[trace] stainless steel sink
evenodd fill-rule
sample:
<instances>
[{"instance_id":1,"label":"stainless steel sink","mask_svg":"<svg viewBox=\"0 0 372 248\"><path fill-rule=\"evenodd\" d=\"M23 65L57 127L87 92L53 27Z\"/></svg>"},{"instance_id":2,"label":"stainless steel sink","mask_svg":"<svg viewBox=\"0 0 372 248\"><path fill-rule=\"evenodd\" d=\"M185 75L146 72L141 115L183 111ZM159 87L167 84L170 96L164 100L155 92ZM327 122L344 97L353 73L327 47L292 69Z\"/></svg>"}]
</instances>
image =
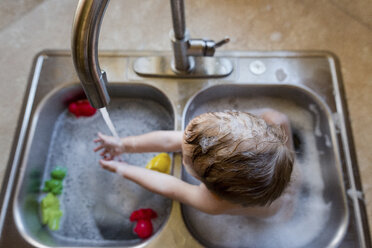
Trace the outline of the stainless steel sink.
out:
<instances>
[{"instance_id":1,"label":"stainless steel sink","mask_svg":"<svg viewBox=\"0 0 372 248\"><path fill-rule=\"evenodd\" d=\"M328 247L339 243L345 233L349 218L348 208L342 178L335 127L333 123L332 115L326 104L313 92L307 88L284 84L265 84L238 85L221 85L213 86L202 91L192 98L186 107L183 121L185 127L192 118L206 112L233 110L252 112L261 108L272 108L286 114L290 120L294 137L296 153L296 164L300 169L303 180L301 191L295 213L290 219L285 221L263 220L238 216L211 216L202 213L188 206L183 206L183 214L185 222L195 237L208 247L254 247L257 243L261 247ZM184 170L183 179L191 183L199 183Z\"/></svg>"},{"instance_id":2,"label":"stainless steel sink","mask_svg":"<svg viewBox=\"0 0 372 248\"><path fill-rule=\"evenodd\" d=\"M234 243L234 237L223 231L236 224L238 220L234 217L204 215L190 208L145 191L125 180L100 169L97 163L98 157L91 152L93 144L76 138L83 131L90 138L97 130L109 133L98 113L93 117L76 121L65 112L67 101L80 96L81 92L69 52L63 51L44 51L36 56L3 186L1 194L0 231L0 247L79 247L83 246L156 247L272 247L285 246L281 239L289 225L284 225L282 232L257 220L247 219L241 220L236 226L245 232L249 240L243 243ZM100 65L108 74L110 96L114 99L108 109L121 135L136 134L156 129L170 129L181 130L192 117L206 111L231 109L248 110L261 107L271 107L288 114L293 127L297 159L305 175L311 174L301 189L302 201L288 231L301 236L295 246L300 247L370 247L371 245L364 202L338 63L334 55L324 52L221 52L217 57L229 60L233 66L233 72L224 78L173 78L145 77L138 74L132 69L137 58L149 56L161 56L159 61L170 60L170 52L125 52L100 53ZM65 190L61 198L64 215L59 232L52 232L41 225L38 210L38 203L43 195L39 190L50 169L57 164L67 166L73 178L66 178ZM130 211L143 206L143 202L157 209L160 216L155 223L155 233L149 240L139 240L133 235L128 218ZM181 154L173 154L172 175L196 184L182 169ZM130 162L143 166L153 154L123 155ZM86 216L74 216L76 207L85 208ZM61 150L65 144L71 152L67 159ZM85 154L87 160L86 171L83 159L80 154ZM309 218L318 214L322 218ZM134 190L140 194L130 194ZM88 234L89 228L94 230Z\"/></svg>"},{"instance_id":3,"label":"stainless steel sink","mask_svg":"<svg viewBox=\"0 0 372 248\"><path fill-rule=\"evenodd\" d=\"M132 223L128 220L131 212L140 208L153 208L159 216L153 221L155 233L161 228L170 214L171 200L152 193L121 177L114 177L97 166L99 157L92 154L94 146L92 139L98 130L105 133L108 131L99 112L88 118L77 118L67 112L67 103L77 99L84 94L79 84L75 84L55 89L46 96L36 109L22 166L24 170L18 183L14 206L14 215L17 226L23 236L28 237L37 245L65 246L74 245L102 246L107 245L133 245L140 244L141 240L132 232ZM174 113L172 105L163 93L153 87L139 84L112 84L108 90L113 99L108 109L112 119L117 125L117 131L122 136L134 135L155 130L174 130ZM40 193L38 189L43 186L36 184L50 179L50 171L57 165L67 168L68 173L64 183L64 190L60 198L64 215L61 222L60 230L52 232L42 226L38 219L39 213L39 203L46 194ZM124 159L130 163L145 166L147 162L154 154L127 154Z\"/></svg>"}]
</instances>

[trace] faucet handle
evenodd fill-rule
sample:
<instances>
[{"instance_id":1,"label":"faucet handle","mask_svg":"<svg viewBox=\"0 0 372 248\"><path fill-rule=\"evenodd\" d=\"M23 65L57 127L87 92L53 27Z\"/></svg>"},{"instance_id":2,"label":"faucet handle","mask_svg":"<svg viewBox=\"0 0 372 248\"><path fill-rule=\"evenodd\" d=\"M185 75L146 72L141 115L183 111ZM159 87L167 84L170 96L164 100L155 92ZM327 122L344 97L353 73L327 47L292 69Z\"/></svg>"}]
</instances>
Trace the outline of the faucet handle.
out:
<instances>
[{"instance_id":1,"label":"faucet handle","mask_svg":"<svg viewBox=\"0 0 372 248\"><path fill-rule=\"evenodd\" d=\"M216 48L220 47L224 45L230 41L230 38L228 37L226 37L220 41L215 43L214 48Z\"/></svg>"},{"instance_id":2,"label":"faucet handle","mask_svg":"<svg viewBox=\"0 0 372 248\"><path fill-rule=\"evenodd\" d=\"M220 41L216 42L212 40L200 39L190 39L188 42L188 48L187 55L196 56L213 56L215 52L216 48L220 47L230 41L229 37L226 37Z\"/></svg>"},{"instance_id":3,"label":"faucet handle","mask_svg":"<svg viewBox=\"0 0 372 248\"><path fill-rule=\"evenodd\" d=\"M217 42L213 41L214 40L209 40L205 41L206 43L204 54L204 56L213 56L216 50L216 48L220 47L224 45L230 41L230 39L229 37L225 37L225 38Z\"/></svg>"}]
</instances>

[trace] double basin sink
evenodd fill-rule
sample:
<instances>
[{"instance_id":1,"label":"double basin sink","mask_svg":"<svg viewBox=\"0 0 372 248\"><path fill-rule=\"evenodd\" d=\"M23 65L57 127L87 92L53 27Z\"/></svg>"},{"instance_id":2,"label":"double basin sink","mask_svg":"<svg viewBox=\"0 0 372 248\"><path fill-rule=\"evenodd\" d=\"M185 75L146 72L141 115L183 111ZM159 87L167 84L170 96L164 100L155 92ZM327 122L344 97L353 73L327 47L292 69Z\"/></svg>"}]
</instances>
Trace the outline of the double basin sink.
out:
<instances>
[{"instance_id":1,"label":"double basin sink","mask_svg":"<svg viewBox=\"0 0 372 248\"><path fill-rule=\"evenodd\" d=\"M233 52L220 55L231 60L235 70L227 77L210 79L168 78L147 78L137 75L132 68L133 61L138 57L155 54L142 52L108 53L101 55L101 62L109 77L108 91L112 99L108 110L120 136L136 135L155 130L182 130L191 119L205 112L232 110L253 112L262 108L272 108L286 114L291 122L297 165L300 169L303 181L294 214L289 220L279 221L274 218L264 220L235 216L215 216L202 213L192 208L151 193L135 184L101 169L98 164L99 156L93 153L93 140L97 131L110 134L99 113L90 118L74 118L66 109L68 103L81 97L82 90L75 76L70 56L67 52L45 51L36 57L12 154L2 192L1 232L0 247L103 247L107 246L130 247L344 247L369 247L370 241L364 204L360 196L361 188L342 89L337 62L333 55L321 52L306 53L282 52L261 53ZM48 179L50 171L57 165L66 167L68 171L63 192L60 197L63 214L60 230L52 232L40 223L39 203L44 194L40 190L44 181ZM154 234L149 239L141 240L132 232L133 224L129 220L130 213L137 209L150 207L158 213L158 218L153 220ZM183 169L181 154L171 154L172 160L171 174L194 185L200 183ZM123 159L129 163L144 167L154 154L124 154ZM166 53L158 53L157 56L170 56Z\"/></svg>"}]
</instances>

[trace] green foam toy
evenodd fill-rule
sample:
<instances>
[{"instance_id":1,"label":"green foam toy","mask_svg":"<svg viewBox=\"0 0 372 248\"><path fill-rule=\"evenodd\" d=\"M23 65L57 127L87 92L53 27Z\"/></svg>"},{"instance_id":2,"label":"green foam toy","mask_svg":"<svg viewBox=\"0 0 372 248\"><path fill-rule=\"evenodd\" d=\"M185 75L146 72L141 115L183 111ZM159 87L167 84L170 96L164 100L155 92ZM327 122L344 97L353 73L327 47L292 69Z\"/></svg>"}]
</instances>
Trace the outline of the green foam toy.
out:
<instances>
[{"instance_id":1,"label":"green foam toy","mask_svg":"<svg viewBox=\"0 0 372 248\"><path fill-rule=\"evenodd\" d=\"M63 185L61 180L54 179L50 179L50 180L45 181L45 185L43 189L44 192L50 192L56 195L60 195L62 193Z\"/></svg>"},{"instance_id":2,"label":"green foam toy","mask_svg":"<svg viewBox=\"0 0 372 248\"><path fill-rule=\"evenodd\" d=\"M51 177L54 179L61 180L63 180L66 175L67 171L67 169L62 167L57 166L51 173Z\"/></svg>"},{"instance_id":3,"label":"green foam toy","mask_svg":"<svg viewBox=\"0 0 372 248\"><path fill-rule=\"evenodd\" d=\"M58 198L52 193L49 193L42 199L41 203L42 223L47 224L50 229L54 231L59 229L60 219L61 218L63 213L60 209L60 203Z\"/></svg>"},{"instance_id":4,"label":"green foam toy","mask_svg":"<svg viewBox=\"0 0 372 248\"><path fill-rule=\"evenodd\" d=\"M62 192L63 186L62 182L64 178L66 175L67 169L62 167L57 166L56 168L52 170L51 175L52 179L45 181L45 184L43 190L45 192L51 192L56 195L60 195Z\"/></svg>"},{"instance_id":5,"label":"green foam toy","mask_svg":"<svg viewBox=\"0 0 372 248\"><path fill-rule=\"evenodd\" d=\"M66 175L67 169L62 167L57 166L51 173L52 179L46 181L43 190L45 192L50 192L41 200L41 205L42 223L48 225L49 229L54 231L59 229L60 221L63 214L60 208L60 204L59 200L56 196L62 193L63 186L62 182Z\"/></svg>"}]
</instances>

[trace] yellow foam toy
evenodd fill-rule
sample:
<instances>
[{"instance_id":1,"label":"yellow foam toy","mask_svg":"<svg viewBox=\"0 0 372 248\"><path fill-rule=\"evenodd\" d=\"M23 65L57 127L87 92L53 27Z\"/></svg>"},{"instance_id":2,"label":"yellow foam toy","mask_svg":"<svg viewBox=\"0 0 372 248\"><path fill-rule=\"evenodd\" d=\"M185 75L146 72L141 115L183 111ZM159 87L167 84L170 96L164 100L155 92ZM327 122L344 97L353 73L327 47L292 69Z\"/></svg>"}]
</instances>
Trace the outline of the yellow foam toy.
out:
<instances>
[{"instance_id":1,"label":"yellow foam toy","mask_svg":"<svg viewBox=\"0 0 372 248\"><path fill-rule=\"evenodd\" d=\"M149 169L164 173L168 174L170 171L171 164L171 160L170 156L166 153L161 153L159 154L150 160L146 166L147 169Z\"/></svg>"}]
</instances>

